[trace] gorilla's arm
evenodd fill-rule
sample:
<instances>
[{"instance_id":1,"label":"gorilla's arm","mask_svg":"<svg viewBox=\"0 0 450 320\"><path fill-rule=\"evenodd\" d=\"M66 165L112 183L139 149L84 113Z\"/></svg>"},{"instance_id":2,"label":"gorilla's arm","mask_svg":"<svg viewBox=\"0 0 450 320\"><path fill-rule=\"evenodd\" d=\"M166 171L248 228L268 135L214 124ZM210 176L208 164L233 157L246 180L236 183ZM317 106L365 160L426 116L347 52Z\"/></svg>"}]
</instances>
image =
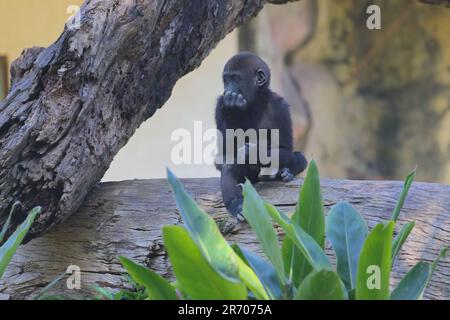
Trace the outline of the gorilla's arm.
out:
<instances>
[{"instance_id":1,"label":"gorilla's arm","mask_svg":"<svg viewBox=\"0 0 450 320\"><path fill-rule=\"evenodd\" d=\"M282 180L286 182L290 181L297 175L305 170L307 166L308 162L306 158L302 152L294 152L288 149L282 148L275 149L270 149L270 156L277 153L279 158L277 168L278 166L278 172L273 176L267 176L269 177L261 176L262 180ZM275 165L271 163L271 164L264 165L261 167L270 167Z\"/></svg>"},{"instance_id":2,"label":"gorilla's arm","mask_svg":"<svg viewBox=\"0 0 450 320\"><path fill-rule=\"evenodd\" d=\"M230 213L235 216L240 220L243 220L242 213L243 198L242 193L242 189L240 186L240 184L244 183L246 178L250 180L254 184L258 178L259 170L252 169L247 166L243 165L232 165L224 164L221 168L221 188L223 200L225 206Z\"/></svg>"},{"instance_id":3,"label":"gorilla's arm","mask_svg":"<svg viewBox=\"0 0 450 320\"><path fill-rule=\"evenodd\" d=\"M221 189L223 197L223 201L226 208L232 215L236 216L242 212L242 206L243 200L242 191L239 185L241 183L243 183L245 178L241 177L238 167L233 165L222 165L221 170Z\"/></svg>"},{"instance_id":4,"label":"gorilla's arm","mask_svg":"<svg viewBox=\"0 0 450 320\"><path fill-rule=\"evenodd\" d=\"M278 152L278 172L273 178L277 180L290 181L297 175L305 170L308 163L303 153L301 152L294 152L293 147L292 122L289 109L289 104L281 97L275 93L272 93L270 102L271 110L273 110L272 120L274 128L279 128L279 142L278 147L272 146L268 152L270 157Z\"/></svg>"}]
</instances>

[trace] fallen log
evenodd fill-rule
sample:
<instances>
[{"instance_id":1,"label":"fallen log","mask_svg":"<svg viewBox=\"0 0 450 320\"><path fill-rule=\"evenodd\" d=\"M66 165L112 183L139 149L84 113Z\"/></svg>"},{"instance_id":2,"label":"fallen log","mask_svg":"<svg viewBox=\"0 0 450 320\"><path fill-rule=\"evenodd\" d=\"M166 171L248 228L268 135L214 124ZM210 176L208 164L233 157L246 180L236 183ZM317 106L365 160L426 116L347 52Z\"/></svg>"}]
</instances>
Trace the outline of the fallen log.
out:
<instances>
[{"instance_id":1,"label":"fallen log","mask_svg":"<svg viewBox=\"0 0 450 320\"><path fill-rule=\"evenodd\" d=\"M127 283L117 257L123 255L146 265L164 276L172 276L169 260L164 250L161 235L161 226L182 223L168 184L166 180L136 180L130 181L102 183L91 192L78 212L48 234L33 240L19 249L0 284L0 299L29 299L35 297L43 288L70 265L78 265L81 270L81 290L68 290L65 281L61 281L49 293L71 298L93 297L93 287L98 286L116 289L126 287ZM395 284L418 260L433 261L440 249L450 243L450 186L415 182L411 189L399 219L399 227L409 221L416 220L416 225L397 259L392 276ZM322 180L322 189L327 210L339 201L348 201L358 209L368 222L370 229L381 220L389 218L402 188L402 182L375 181ZM183 181L187 189L204 209L214 217L230 242L237 242L259 252L259 246L254 235L247 224L238 223L225 212L221 199L218 179L188 179ZM257 184L257 188L262 196L287 213L293 212L302 178L287 184L271 182ZM441 261L425 293L425 299L450 299L450 261L448 257ZM329 249L330 258L334 259Z\"/></svg>"}]
</instances>

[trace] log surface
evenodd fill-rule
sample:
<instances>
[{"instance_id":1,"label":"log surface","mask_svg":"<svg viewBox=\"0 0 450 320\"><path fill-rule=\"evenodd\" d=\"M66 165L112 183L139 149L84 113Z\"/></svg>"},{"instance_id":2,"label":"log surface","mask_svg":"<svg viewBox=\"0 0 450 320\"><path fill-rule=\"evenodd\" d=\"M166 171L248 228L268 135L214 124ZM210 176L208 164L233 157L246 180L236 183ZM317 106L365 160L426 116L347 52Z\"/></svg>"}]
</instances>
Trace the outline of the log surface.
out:
<instances>
[{"instance_id":1,"label":"log surface","mask_svg":"<svg viewBox=\"0 0 450 320\"><path fill-rule=\"evenodd\" d=\"M35 297L40 290L73 263L81 268L81 290L67 290L65 280L48 292L70 298L93 297L93 287L124 288L127 284L117 257L123 255L146 265L164 276L172 276L167 255L164 251L161 234L161 226L182 223L168 184L166 180L136 180L104 183L97 186L84 202L80 210L51 232L33 240L19 249L0 284L0 299L27 299ZM401 251L394 268L392 285L396 284L404 273L420 260L433 261L441 248L450 243L450 186L415 182L412 187L400 216L397 232L404 223L414 220L416 225ZM402 182L375 181L322 180L322 189L326 211L339 201L348 201L357 208L367 221L370 229L378 222L389 218L402 188ZM228 230L226 237L229 241L242 244L253 250L260 252L259 245L247 224L240 224L226 214L221 200L218 178L182 180L186 188L206 211L214 216L223 230ZM271 181L255 185L263 197L287 213L293 212L297 199L298 190L303 180L298 179L286 184ZM441 261L425 293L425 299L450 299L450 261L448 257ZM334 259L327 243L329 257Z\"/></svg>"}]
</instances>

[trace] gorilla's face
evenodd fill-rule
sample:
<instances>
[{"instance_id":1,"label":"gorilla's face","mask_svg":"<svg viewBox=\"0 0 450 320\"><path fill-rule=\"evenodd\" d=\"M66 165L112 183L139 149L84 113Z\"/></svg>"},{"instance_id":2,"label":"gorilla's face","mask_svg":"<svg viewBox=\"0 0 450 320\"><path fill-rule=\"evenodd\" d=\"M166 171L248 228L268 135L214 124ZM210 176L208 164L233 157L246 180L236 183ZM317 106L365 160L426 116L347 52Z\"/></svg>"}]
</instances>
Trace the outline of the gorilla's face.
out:
<instances>
[{"instance_id":1,"label":"gorilla's face","mask_svg":"<svg viewBox=\"0 0 450 320\"><path fill-rule=\"evenodd\" d=\"M256 89L255 81L253 76L248 72L244 72L236 70L226 70L223 72L224 94L224 100L225 104L229 106L233 106L244 107L253 102Z\"/></svg>"},{"instance_id":2,"label":"gorilla's face","mask_svg":"<svg viewBox=\"0 0 450 320\"><path fill-rule=\"evenodd\" d=\"M224 92L223 101L225 106L245 108L247 106L253 103L257 94L259 93L260 89L268 87L270 75L267 65L258 57L252 54L245 53L243 54L239 54L230 59L225 66L223 73Z\"/></svg>"}]
</instances>

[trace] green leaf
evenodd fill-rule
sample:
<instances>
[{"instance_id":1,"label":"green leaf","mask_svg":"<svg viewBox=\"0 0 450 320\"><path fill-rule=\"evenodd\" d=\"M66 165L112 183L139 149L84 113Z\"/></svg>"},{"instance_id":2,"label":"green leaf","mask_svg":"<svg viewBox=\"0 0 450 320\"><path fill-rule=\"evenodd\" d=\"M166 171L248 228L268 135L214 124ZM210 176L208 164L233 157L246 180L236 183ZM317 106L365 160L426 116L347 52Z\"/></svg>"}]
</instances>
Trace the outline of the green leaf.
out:
<instances>
[{"instance_id":1,"label":"green leaf","mask_svg":"<svg viewBox=\"0 0 450 320\"><path fill-rule=\"evenodd\" d=\"M330 270L320 270L316 271L313 271L303 280L296 293L295 300L344 300L348 299L347 293L344 285L338 275L334 272Z\"/></svg>"},{"instance_id":2,"label":"green leaf","mask_svg":"<svg viewBox=\"0 0 450 320\"><path fill-rule=\"evenodd\" d=\"M415 222L410 222L406 224L405 224L400 231L393 241L392 250L392 264L393 264L399 251L409 235L415 225Z\"/></svg>"},{"instance_id":3,"label":"green leaf","mask_svg":"<svg viewBox=\"0 0 450 320\"><path fill-rule=\"evenodd\" d=\"M176 292L169 282L159 275L152 271L126 258L121 256L119 259L125 269L135 282L145 287L148 295L148 298L152 300L178 300Z\"/></svg>"},{"instance_id":4,"label":"green leaf","mask_svg":"<svg viewBox=\"0 0 450 320\"><path fill-rule=\"evenodd\" d=\"M303 256L299 250L294 244L290 238L286 236L282 241L281 250L286 276L288 278L288 282L293 283L296 288L300 284L301 280L299 275L301 271L299 267L300 262L299 261ZM303 258L302 261L306 259Z\"/></svg>"},{"instance_id":5,"label":"green leaf","mask_svg":"<svg viewBox=\"0 0 450 320\"><path fill-rule=\"evenodd\" d=\"M355 288L356 284L356 275L359 256L360 252L368 233L367 225L358 212L347 202L342 202L335 205L330 211L327 218L326 231L327 237L332 245L337 257L337 271L348 290Z\"/></svg>"},{"instance_id":6,"label":"green leaf","mask_svg":"<svg viewBox=\"0 0 450 320\"><path fill-rule=\"evenodd\" d=\"M213 267L225 278L231 281L238 282L239 280L237 264L233 251L221 234L214 220L198 206L198 205L186 192L178 179L168 169L168 179L172 187L177 205L186 227L192 238L196 243L204 256Z\"/></svg>"},{"instance_id":7,"label":"green leaf","mask_svg":"<svg viewBox=\"0 0 450 320\"><path fill-rule=\"evenodd\" d=\"M96 299L100 300L103 298L107 299L108 300L115 300L114 298L114 294L108 290L104 288L96 286L95 288L94 286L94 290L98 292L98 294L100 295L96 296Z\"/></svg>"},{"instance_id":8,"label":"green leaf","mask_svg":"<svg viewBox=\"0 0 450 320\"><path fill-rule=\"evenodd\" d=\"M299 226L295 224L286 216L269 203L265 202L265 204L271 217L276 221L285 232L287 237L291 239L295 245L305 257L314 270L323 269L332 269L328 259L323 250L312 237L308 234Z\"/></svg>"},{"instance_id":9,"label":"green leaf","mask_svg":"<svg viewBox=\"0 0 450 320\"><path fill-rule=\"evenodd\" d=\"M420 298L428 282L431 270L430 264L425 262L419 262L404 276L397 286L393 291L391 295L391 300L416 300Z\"/></svg>"},{"instance_id":10,"label":"green leaf","mask_svg":"<svg viewBox=\"0 0 450 320\"><path fill-rule=\"evenodd\" d=\"M232 247L236 253L240 256L242 260L248 264L255 272L267 291L273 299L282 299L282 286L279 279L276 271L274 267L264 259L258 255L240 245L234 244Z\"/></svg>"},{"instance_id":11,"label":"green leaf","mask_svg":"<svg viewBox=\"0 0 450 320\"><path fill-rule=\"evenodd\" d=\"M41 290L39 294L38 294L32 299L35 300L41 300L46 296L48 291L52 289L55 285L65 277L67 276L67 274L64 270L64 272L62 272L57 276L48 284Z\"/></svg>"},{"instance_id":12,"label":"green leaf","mask_svg":"<svg viewBox=\"0 0 450 320\"><path fill-rule=\"evenodd\" d=\"M447 255L448 250L448 246L441 249L441 250L438 256L432 264L432 268L431 271L433 274L435 270L439 261ZM430 278L432 275L431 273Z\"/></svg>"},{"instance_id":13,"label":"green leaf","mask_svg":"<svg viewBox=\"0 0 450 320\"><path fill-rule=\"evenodd\" d=\"M168 169L168 180L172 187L177 205L186 227L191 237L196 243L202 254L212 267L223 277L231 281L237 282L240 280L245 283L258 299L268 300L269 297L254 271L233 251L221 234L215 222L207 213L203 211L187 193L184 189L179 180Z\"/></svg>"},{"instance_id":14,"label":"green leaf","mask_svg":"<svg viewBox=\"0 0 450 320\"><path fill-rule=\"evenodd\" d=\"M413 170L413 171L409 173L405 180L403 188L399 199L392 213L392 215L391 220L396 221L397 221L398 217L403 206L407 195L414 179L416 174L416 170Z\"/></svg>"},{"instance_id":15,"label":"green leaf","mask_svg":"<svg viewBox=\"0 0 450 320\"><path fill-rule=\"evenodd\" d=\"M302 228L307 233L318 243L322 249L324 246L324 241L325 223L324 210L320 186L319 172L316 164L313 159L309 165L305 179L299 195L298 203L294 214L291 219L296 224ZM291 240L288 237L284 239L282 247L283 257L288 276L297 288L301 281L312 269L310 265L299 249L294 246Z\"/></svg>"},{"instance_id":16,"label":"green leaf","mask_svg":"<svg viewBox=\"0 0 450 320\"><path fill-rule=\"evenodd\" d=\"M191 238L187 230L180 226L163 226L163 232L164 244L166 248L176 276L177 281L187 295L193 299L232 300L241 300L246 299L247 295L246 286L241 282L233 282L223 277L215 271L201 253L196 244Z\"/></svg>"},{"instance_id":17,"label":"green leaf","mask_svg":"<svg viewBox=\"0 0 450 320\"><path fill-rule=\"evenodd\" d=\"M422 299L424 292L429 281L430 281L438 262L442 258L446 255L448 248L449 247L442 249L439 255L433 263L434 264L430 264L426 262L420 262L415 265L402 279L397 286L393 291L391 295L391 300L415 300Z\"/></svg>"},{"instance_id":18,"label":"green leaf","mask_svg":"<svg viewBox=\"0 0 450 320\"><path fill-rule=\"evenodd\" d=\"M243 188L244 203L243 204L243 214L257 236L264 252L276 269L280 282L283 283L285 279L285 275L283 261L280 248L278 244L278 239L271 219L263 200L260 197L249 181L247 179Z\"/></svg>"},{"instance_id":19,"label":"green leaf","mask_svg":"<svg viewBox=\"0 0 450 320\"><path fill-rule=\"evenodd\" d=\"M324 210L320 186L319 172L316 164L314 160L312 160L309 165L305 179L299 196L299 200L294 214L292 217L292 221L297 224L306 232L323 248L324 246L325 221Z\"/></svg>"},{"instance_id":20,"label":"green leaf","mask_svg":"<svg viewBox=\"0 0 450 320\"><path fill-rule=\"evenodd\" d=\"M356 290L355 288L348 291L348 300L356 300L355 294Z\"/></svg>"},{"instance_id":21,"label":"green leaf","mask_svg":"<svg viewBox=\"0 0 450 320\"><path fill-rule=\"evenodd\" d=\"M244 282L258 300L269 300L270 298L263 285L253 270L236 254L239 272L239 276L242 282Z\"/></svg>"},{"instance_id":22,"label":"green leaf","mask_svg":"<svg viewBox=\"0 0 450 320\"><path fill-rule=\"evenodd\" d=\"M15 231L8 239L0 248L0 279L3 275L3 274L11 260L18 247L22 242L27 233L34 221L36 217L41 211L41 207L34 207L28 215L24 222L20 225L19 225Z\"/></svg>"},{"instance_id":23,"label":"green leaf","mask_svg":"<svg viewBox=\"0 0 450 320\"><path fill-rule=\"evenodd\" d=\"M18 200L17 202L15 202L11 208L10 212L7 219L4 224L0 233L0 244L2 243L5 235L10 225L11 219L13 214L18 206L22 205L21 204Z\"/></svg>"},{"instance_id":24,"label":"green leaf","mask_svg":"<svg viewBox=\"0 0 450 320\"><path fill-rule=\"evenodd\" d=\"M356 300L380 300L389 299L389 284L391 264L391 252L393 231L395 225L394 221L390 221L385 224L380 223L372 230L366 239L360 254L357 271L356 286Z\"/></svg>"}]
</instances>

